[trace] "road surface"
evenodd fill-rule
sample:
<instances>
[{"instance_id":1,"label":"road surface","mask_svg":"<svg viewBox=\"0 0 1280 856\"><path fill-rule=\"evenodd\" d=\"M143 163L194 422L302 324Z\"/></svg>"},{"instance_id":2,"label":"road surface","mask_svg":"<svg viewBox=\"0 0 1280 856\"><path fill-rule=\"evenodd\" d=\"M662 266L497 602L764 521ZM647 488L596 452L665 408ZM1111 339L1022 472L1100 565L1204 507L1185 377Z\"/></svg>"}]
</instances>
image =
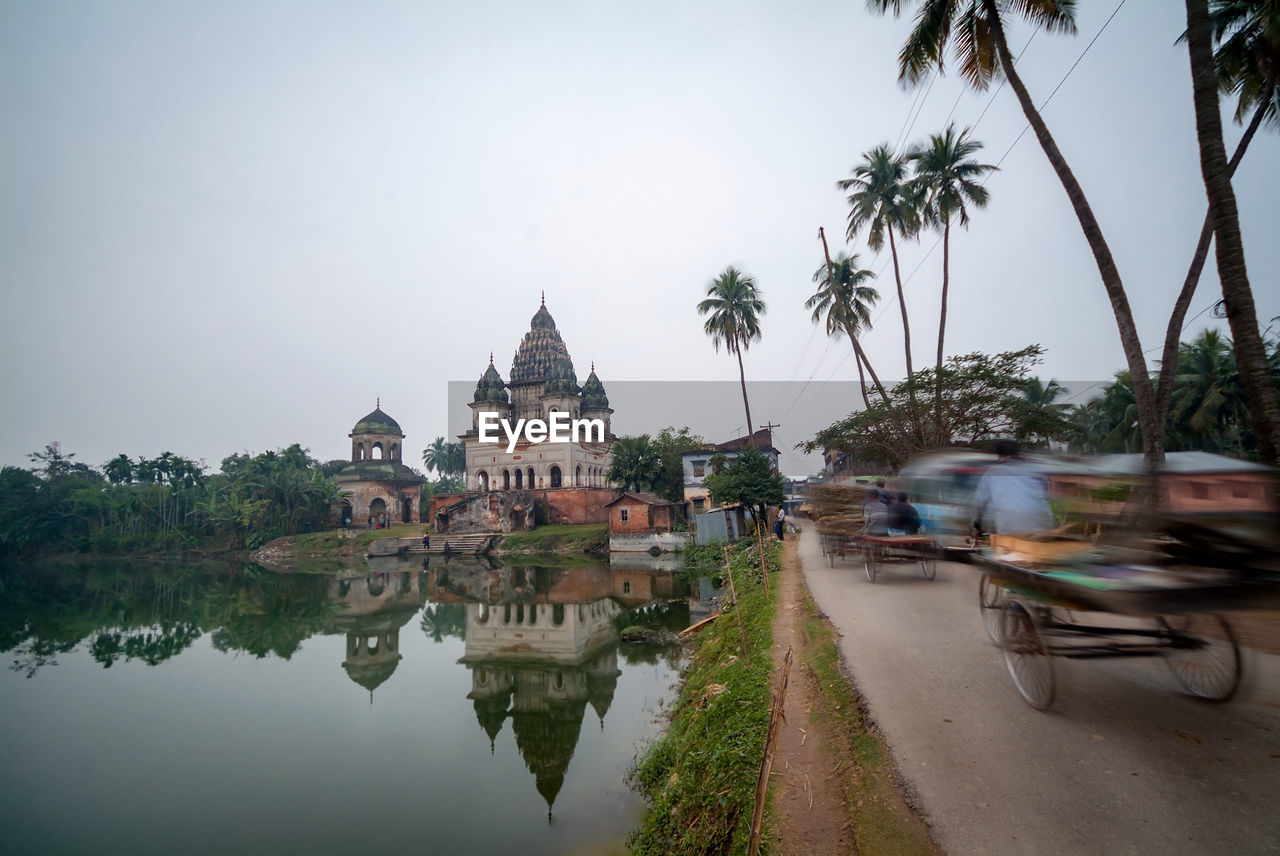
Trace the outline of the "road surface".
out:
<instances>
[{"instance_id":1,"label":"road surface","mask_svg":"<svg viewBox=\"0 0 1280 856\"><path fill-rule=\"evenodd\" d=\"M860 559L849 557L829 568L811 525L806 525L798 547L809 589L840 634L841 652L872 716L891 746L898 768L931 823L937 842L951 854L1129 854L1280 853L1280 658L1243 648L1245 681L1236 697L1226 704L1208 704L1184 695L1160 659L1054 660L1058 698L1047 712L1028 707L1012 684L999 652L983 631L978 605L978 571L968 566L939 562L936 580L926 582L917 565L883 567L874 584L867 582Z\"/></svg>"}]
</instances>

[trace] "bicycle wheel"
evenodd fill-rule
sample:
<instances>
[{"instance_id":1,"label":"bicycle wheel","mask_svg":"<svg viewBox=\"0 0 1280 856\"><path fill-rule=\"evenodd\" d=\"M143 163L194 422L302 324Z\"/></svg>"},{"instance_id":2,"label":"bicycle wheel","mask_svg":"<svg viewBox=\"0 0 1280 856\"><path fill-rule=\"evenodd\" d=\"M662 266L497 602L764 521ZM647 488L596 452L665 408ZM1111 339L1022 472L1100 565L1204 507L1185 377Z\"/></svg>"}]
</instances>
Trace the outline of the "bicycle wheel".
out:
<instances>
[{"instance_id":1,"label":"bicycle wheel","mask_svg":"<svg viewBox=\"0 0 1280 856\"><path fill-rule=\"evenodd\" d=\"M925 580L933 580L936 576L936 558L932 556L927 555L920 557L920 564Z\"/></svg>"},{"instance_id":2,"label":"bicycle wheel","mask_svg":"<svg viewBox=\"0 0 1280 856\"><path fill-rule=\"evenodd\" d=\"M1158 628L1168 634L1169 647L1164 659L1179 684L1190 694L1205 701L1221 702L1232 698L1240 684L1242 671L1239 650L1229 623L1220 615L1185 615L1171 618L1156 618Z\"/></svg>"},{"instance_id":3,"label":"bicycle wheel","mask_svg":"<svg viewBox=\"0 0 1280 856\"><path fill-rule=\"evenodd\" d=\"M1000 645L1000 621L1003 604L1004 589L992 581L989 575L983 574L980 583L980 609L984 628L991 641L996 645Z\"/></svg>"},{"instance_id":4,"label":"bicycle wheel","mask_svg":"<svg viewBox=\"0 0 1280 856\"><path fill-rule=\"evenodd\" d=\"M1006 597L1001 616L1001 646L1007 669L1017 689L1027 703L1037 710L1044 710L1051 705L1055 692L1055 680L1051 653L1044 640L1038 620L1029 606L1018 597Z\"/></svg>"},{"instance_id":5,"label":"bicycle wheel","mask_svg":"<svg viewBox=\"0 0 1280 856\"><path fill-rule=\"evenodd\" d=\"M868 544L864 546L863 555L865 572L868 581L874 583L876 577L878 561L880 557L877 555L878 551L875 545Z\"/></svg>"}]
</instances>

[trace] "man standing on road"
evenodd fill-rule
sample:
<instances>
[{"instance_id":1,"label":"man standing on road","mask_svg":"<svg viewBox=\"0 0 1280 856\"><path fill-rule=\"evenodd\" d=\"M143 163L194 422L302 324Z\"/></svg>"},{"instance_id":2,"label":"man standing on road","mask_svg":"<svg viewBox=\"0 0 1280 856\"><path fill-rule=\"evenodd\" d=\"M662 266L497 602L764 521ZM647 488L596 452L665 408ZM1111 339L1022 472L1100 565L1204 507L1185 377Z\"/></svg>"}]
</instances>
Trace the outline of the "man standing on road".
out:
<instances>
[{"instance_id":1,"label":"man standing on road","mask_svg":"<svg viewBox=\"0 0 1280 856\"><path fill-rule=\"evenodd\" d=\"M1050 529L1056 524L1049 504L1047 478L1029 462L1019 456L1017 444L1010 439L996 440L995 450L1000 459L984 473L978 484L974 500L974 523L977 528L1000 534L1022 534Z\"/></svg>"}]
</instances>

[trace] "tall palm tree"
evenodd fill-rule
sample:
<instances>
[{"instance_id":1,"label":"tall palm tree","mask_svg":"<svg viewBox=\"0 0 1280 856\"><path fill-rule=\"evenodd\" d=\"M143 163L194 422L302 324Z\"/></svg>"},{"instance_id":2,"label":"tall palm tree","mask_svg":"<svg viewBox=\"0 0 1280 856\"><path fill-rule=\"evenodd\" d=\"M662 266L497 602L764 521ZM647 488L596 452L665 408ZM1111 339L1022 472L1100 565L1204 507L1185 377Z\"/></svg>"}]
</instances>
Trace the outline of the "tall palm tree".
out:
<instances>
[{"instance_id":1,"label":"tall palm tree","mask_svg":"<svg viewBox=\"0 0 1280 856\"><path fill-rule=\"evenodd\" d=\"M1150 462L1163 461L1163 448L1154 391L1124 285L1108 245L1087 198L1048 129L1018 73L1006 38L1002 9L1016 11L1033 25L1053 32L1076 33L1074 0L1020 0L1014 4L995 0L922 0L921 13L899 56L900 79L917 86L931 67L942 68L948 44L953 44L962 76L974 89L983 90L1002 73L1015 94L1027 120L1065 190L1092 251L1115 316L1123 350L1133 381L1145 455ZM869 0L870 7L878 11L900 14L903 0Z\"/></svg>"},{"instance_id":2,"label":"tall palm tree","mask_svg":"<svg viewBox=\"0 0 1280 856\"><path fill-rule=\"evenodd\" d=\"M1206 329L1192 341L1180 345L1170 407L1173 424L1185 434L1190 448L1242 454L1240 424L1246 418L1239 375L1229 342L1217 330Z\"/></svg>"},{"instance_id":3,"label":"tall palm tree","mask_svg":"<svg viewBox=\"0 0 1280 856\"><path fill-rule=\"evenodd\" d=\"M841 333L847 335L854 350L860 379L860 386L866 407L871 408L864 377L865 367L883 401L889 402L887 394L860 344L859 334L872 326L870 310L880 298L878 291L866 283L875 277L874 272L859 267L860 261L857 252L850 256L840 252L829 266L825 263L815 271L812 278L819 286L817 291L805 301L805 308L812 310L813 323L824 323L826 332L829 336Z\"/></svg>"},{"instance_id":4,"label":"tall palm tree","mask_svg":"<svg viewBox=\"0 0 1280 856\"><path fill-rule=\"evenodd\" d=\"M747 425L747 442L754 447L754 424L751 419L742 358L742 352L748 349L751 342L761 339L760 318L767 309L753 278L730 265L707 286L707 297L697 305L698 314L708 316L703 329L710 336L717 352L723 342L728 351L737 356Z\"/></svg>"},{"instance_id":5,"label":"tall palm tree","mask_svg":"<svg viewBox=\"0 0 1280 856\"><path fill-rule=\"evenodd\" d=\"M969 128L957 133L953 122L940 134L933 134L926 145L911 149L907 156L915 165L915 180L926 200L921 210L925 224L941 227L943 234L943 274L936 370L940 373L942 369L949 283L949 238L952 219L967 229L969 221L969 207L986 207L990 195L980 181L996 166L977 162L972 156L983 148L982 142L971 139Z\"/></svg>"},{"instance_id":6,"label":"tall palm tree","mask_svg":"<svg viewBox=\"0 0 1280 856\"><path fill-rule=\"evenodd\" d=\"M1249 145L1264 120L1274 127L1280 126L1280 3L1275 0L1214 0L1210 5L1211 30L1218 45L1213 58L1221 92L1237 94L1236 122L1242 123L1246 114L1253 113L1228 164L1228 175L1233 176ZM1174 387L1174 377L1183 325L1207 259L1214 231L1211 214L1206 212L1198 242L1167 327L1157 388L1157 402L1161 424L1165 424Z\"/></svg>"},{"instance_id":7,"label":"tall palm tree","mask_svg":"<svg viewBox=\"0 0 1280 856\"><path fill-rule=\"evenodd\" d=\"M1214 247L1224 306L1234 342L1236 358L1262 461L1269 464L1275 463L1280 452L1280 397L1267 372L1266 351L1262 339L1246 267L1237 206L1223 140L1218 93L1218 77L1213 54L1213 28L1207 0L1186 0L1187 18L1186 40L1189 54L1201 167L1215 236Z\"/></svg>"},{"instance_id":8,"label":"tall palm tree","mask_svg":"<svg viewBox=\"0 0 1280 856\"><path fill-rule=\"evenodd\" d=\"M608 480L621 486L623 490L644 490L651 487L660 475L662 463L660 453L653 444L650 435L645 435L620 437L614 443L611 449L611 464L607 476Z\"/></svg>"},{"instance_id":9,"label":"tall palm tree","mask_svg":"<svg viewBox=\"0 0 1280 856\"><path fill-rule=\"evenodd\" d=\"M864 227L868 227L868 245L874 250L880 250L887 236L891 252L904 332L904 345L907 377L913 373L909 319L903 291L895 234L905 237L914 236L919 230L919 214L913 186L908 179L908 165L905 156L894 155L890 145L885 143L862 154L863 162L853 168L853 175L836 183L838 189L850 192L847 200L850 206L848 218L847 238L852 243Z\"/></svg>"}]
</instances>

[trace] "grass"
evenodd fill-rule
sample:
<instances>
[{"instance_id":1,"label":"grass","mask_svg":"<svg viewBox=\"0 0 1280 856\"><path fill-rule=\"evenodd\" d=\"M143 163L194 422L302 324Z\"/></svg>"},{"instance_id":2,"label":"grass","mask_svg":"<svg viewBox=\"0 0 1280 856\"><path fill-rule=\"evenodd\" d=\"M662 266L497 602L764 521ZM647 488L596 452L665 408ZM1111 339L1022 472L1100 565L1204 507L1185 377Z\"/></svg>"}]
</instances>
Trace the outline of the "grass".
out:
<instances>
[{"instance_id":1,"label":"grass","mask_svg":"<svg viewBox=\"0 0 1280 856\"><path fill-rule=\"evenodd\" d=\"M504 536L496 549L501 553L577 553L602 551L607 547L608 523L593 523L576 525L566 524L541 526L531 531L510 533Z\"/></svg>"},{"instance_id":2,"label":"grass","mask_svg":"<svg viewBox=\"0 0 1280 856\"><path fill-rule=\"evenodd\" d=\"M754 556L754 545L733 555L732 571L739 602L700 632L665 735L648 747L630 776L651 805L644 823L631 836L627 845L632 854L746 854L756 784L769 721L773 670L772 631L777 585L765 591L760 580L758 556ZM782 548L775 541L767 554L772 571L778 568ZM743 655L737 615L741 617L749 659Z\"/></svg>"},{"instance_id":3,"label":"grass","mask_svg":"<svg viewBox=\"0 0 1280 856\"><path fill-rule=\"evenodd\" d=\"M834 631L806 590L804 597L803 625L806 642L800 656L802 665L811 669L818 688L818 699L810 715L842 761L842 781L850 814L853 819L858 852L864 856L879 854L936 854L940 852L932 840L924 823L909 811L897 788L890 754L881 736L870 727L864 715L861 701L843 672Z\"/></svg>"}]
</instances>

